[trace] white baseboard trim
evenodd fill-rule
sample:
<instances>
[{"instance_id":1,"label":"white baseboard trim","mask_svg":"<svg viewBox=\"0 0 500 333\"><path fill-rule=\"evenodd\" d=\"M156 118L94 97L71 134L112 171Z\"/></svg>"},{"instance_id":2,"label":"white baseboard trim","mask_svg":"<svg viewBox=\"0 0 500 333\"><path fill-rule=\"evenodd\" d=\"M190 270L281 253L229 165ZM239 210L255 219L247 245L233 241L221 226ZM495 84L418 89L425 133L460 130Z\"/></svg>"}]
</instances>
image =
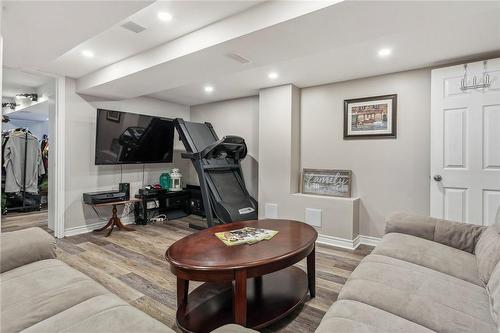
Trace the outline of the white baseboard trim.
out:
<instances>
[{"instance_id":1,"label":"white baseboard trim","mask_svg":"<svg viewBox=\"0 0 500 333\"><path fill-rule=\"evenodd\" d=\"M372 246L376 246L380 243L381 239L381 238L369 236L360 235L360 244L362 244Z\"/></svg>"},{"instance_id":2,"label":"white baseboard trim","mask_svg":"<svg viewBox=\"0 0 500 333\"><path fill-rule=\"evenodd\" d=\"M107 222L96 222L98 223L86 224L86 225L69 228L66 228L64 233L64 237L68 237L77 235L91 232L104 226ZM121 222L125 225L131 224L135 223L132 221L123 221Z\"/></svg>"},{"instance_id":3,"label":"white baseboard trim","mask_svg":"<svg viewBox=\"0 0 500 333\"><path fill-rule=\"evenodd\" d=\"M316 243L332 246L353 250L355 249L361 244L372 246L376 246L380 242L380 238L369 236L357 235L353 240L325 235L319 234Z\"/></svg>"}]
</instances>

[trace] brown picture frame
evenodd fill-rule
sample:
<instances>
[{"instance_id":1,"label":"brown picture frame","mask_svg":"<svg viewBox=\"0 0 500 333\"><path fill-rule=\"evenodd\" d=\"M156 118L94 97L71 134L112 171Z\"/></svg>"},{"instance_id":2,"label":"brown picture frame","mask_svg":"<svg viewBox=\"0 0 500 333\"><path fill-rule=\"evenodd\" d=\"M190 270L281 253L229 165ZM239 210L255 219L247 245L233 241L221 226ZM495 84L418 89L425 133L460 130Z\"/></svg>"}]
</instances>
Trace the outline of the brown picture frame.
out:
<instances>
[{"instance_id":1,"label":"brown picture frame","mask_svg":"<svg viewBox=\"0 0 500 333\"><path fill-rule=\"evenodd\" d=\"M113 122L120 123L121 119L121 113L122 112L118 111L107 110L106 113L106 119Z\"/></svg>"},{"instance_id":2,"label":"brown picture frame","mask_svg":"<svg viewBox=\"0 0 500 333\"><path fill-rule=\"evenodd\" d=\"M397 94L390 94L388 95L384 95L361 98L351 99L344 100L344 139L348 140L365 139L387 139L391 138L393 139L397 138ZM360 130L358 134L353 134L352 125L352 113L350 114L351 108L356 104L366 104L372 101L374 105L380 105L387 104L390 108L388 106L387 117L387 129L382 130L378 129L372 129Z\"/></svg>"}]
</instances>

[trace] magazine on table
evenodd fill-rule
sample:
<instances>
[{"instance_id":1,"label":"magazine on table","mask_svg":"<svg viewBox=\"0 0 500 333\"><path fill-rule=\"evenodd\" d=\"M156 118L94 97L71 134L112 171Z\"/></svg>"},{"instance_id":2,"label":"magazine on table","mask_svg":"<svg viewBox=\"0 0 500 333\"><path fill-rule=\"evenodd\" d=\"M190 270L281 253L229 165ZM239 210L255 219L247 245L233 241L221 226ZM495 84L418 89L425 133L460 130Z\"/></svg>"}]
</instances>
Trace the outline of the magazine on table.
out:
<instances>
[{"instance_id":1,"label":"magazine on table","mask_svg":"<svg viewBox=\"0 0 500 333\"><path fill-rule=\"evenodd\" d=\"M259 228L245 227L240 229L223 232L215 233L215 236L221 240L225 244L229 246L244 244L253 244L263 240L268 240L275 236L279 231Z\"/></svg>"}]
</instances>

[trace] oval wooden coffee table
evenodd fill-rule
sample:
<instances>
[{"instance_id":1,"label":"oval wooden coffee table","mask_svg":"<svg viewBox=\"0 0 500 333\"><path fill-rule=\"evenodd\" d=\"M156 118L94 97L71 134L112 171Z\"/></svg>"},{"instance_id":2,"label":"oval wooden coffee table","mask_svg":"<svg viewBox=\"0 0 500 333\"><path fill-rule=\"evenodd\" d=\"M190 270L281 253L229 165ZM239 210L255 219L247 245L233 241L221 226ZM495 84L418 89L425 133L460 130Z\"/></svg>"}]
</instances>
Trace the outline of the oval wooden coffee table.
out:
<instances>
[{"instance_id":1,"label":"oval wooden coffee table","mask_svg":"<svg viewBox=\"0 0 500 333\"><path fill-rule=\"evenodd\" d=\"M176 242L167 249L166 258L170 264L171 271L177 276L177 300L178 308L176 317L178 326L186 332L208 332L227 323L235 323L255 329L260 329L282 318L292 311L306 299L308 289L311 297L315 297L315 243L318 233L310 226L300 222L288 220L255 220L220 225L192 234ZM248 227L271 229L279 231L273 238L250 245L225 246L213 233L238 229ZM307 274L302 270L292 265L307 257ZM188 298L189 280L205 282L190 293Z\"/></svg>"}]
</instances>

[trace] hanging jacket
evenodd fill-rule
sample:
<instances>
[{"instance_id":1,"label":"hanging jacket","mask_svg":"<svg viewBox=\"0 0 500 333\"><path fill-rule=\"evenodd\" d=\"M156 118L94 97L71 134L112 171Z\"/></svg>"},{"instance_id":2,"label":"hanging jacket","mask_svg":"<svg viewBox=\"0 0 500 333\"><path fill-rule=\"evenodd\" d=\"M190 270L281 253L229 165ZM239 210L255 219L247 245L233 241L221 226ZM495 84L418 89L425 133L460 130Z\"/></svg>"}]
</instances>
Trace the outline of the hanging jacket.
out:
<instances>
[{"instance_id":1,"label":"hanging jacket","mask_svg":"<svg viewBox=\"0 0 500 333\"><path fill-rule=\"evenodd\" d=\"M42 160L42 156L39 147L38 139L30 133L25 131L16 130L11 132L8 140L5 145L4 154L4 165L6 173L5 180L5 193L19 192L23 190L24 176L24 166L26 162L26 171L25 192L38 193L38 179L39 175L43 175L45 171ZM25 148L26 150L26 161L25 158Z\"/></svg>"}]
</instances>

